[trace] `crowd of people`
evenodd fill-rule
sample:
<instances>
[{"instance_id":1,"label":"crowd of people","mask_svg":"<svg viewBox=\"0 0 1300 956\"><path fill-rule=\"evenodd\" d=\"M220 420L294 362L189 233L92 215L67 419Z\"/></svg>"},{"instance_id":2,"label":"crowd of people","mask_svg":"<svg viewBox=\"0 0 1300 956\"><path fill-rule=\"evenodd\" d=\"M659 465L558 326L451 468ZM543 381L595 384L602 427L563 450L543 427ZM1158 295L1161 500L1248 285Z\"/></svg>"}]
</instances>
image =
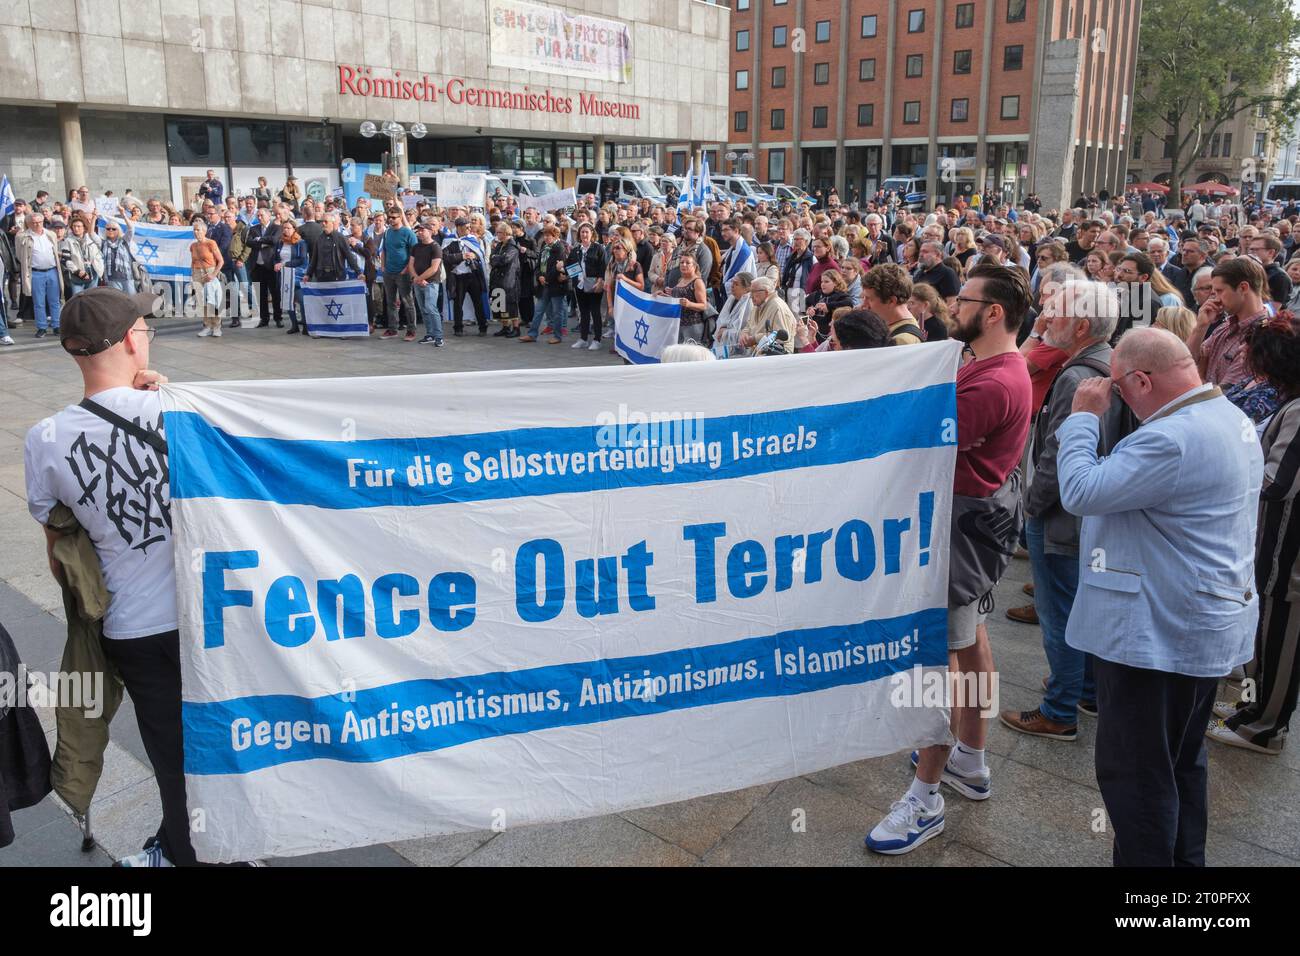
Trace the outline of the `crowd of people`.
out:
<instances>
[{"instance_id":1,"label":"crowd of people","mask_svg":"<svg viewBox=\"0 0 1300 956\"><path fill-rule=\"evenodd\" d=\"M1080 715L1098 720L1095 767L1114 830L1117 864L1204 864L1207 739L1265 754L1280 752L1296 702L1300 524L1293 509L1300 482L1300 262L1294 230L1300 210L1236 218L1132 208L1124 196L1097 207L1051 211L983 202L914 212L888 197L842 207L839 202L683 208L580 200L574 209L545 214L499 195L485 209L441 208L424 202L315 201L292 189L233 198L212 175L197 208L182 215L158 199L121 201L128 242L112 218L101 231L84 187L66 205L38 196L0 223L0 260L22 288L10 301L10 323L30 307L39 335L55 330L82 369L88 394L120 416L157 423L156 374L148 370L149 325L128 235L133 223L179 220L193 229L192 263L208 338L243 321L303 331L302 282L364 278L371 335L443 347L445 323L465 335L468 308L478 335L540 343L597 351L608 346L618 282L673 299L681 306L680 341L662 359L711 361L820 351L909 346L951 338L963 343L953 514L1002 509L1032 568L1034 604L1007 613L1041 627L1047 673L1039 706L998 716L1013 731L1063 742L1077 740ZM990 717L977 700L957 700L951 713L954 744L917 750L913 785L866 838L878 853L910 853L944 828L943 784L967 799L988 800L994 787L985 752ZM1011 551L951 572L948 635L952 671L987 679L995 672L985 621ZM179 735L154 741L166 822L145 860L194 861L175 801ZM55 456L28 440L29 500L38 522L72 492ZM148 630L156 647L120 668L133 695L176 664L174 615ZM1242 667L1240 700L1219 697L1219 681ZM172 562L156 552L132 560ZM59 324L61 303L76 321Z\"/></svg>"}]
</instances>

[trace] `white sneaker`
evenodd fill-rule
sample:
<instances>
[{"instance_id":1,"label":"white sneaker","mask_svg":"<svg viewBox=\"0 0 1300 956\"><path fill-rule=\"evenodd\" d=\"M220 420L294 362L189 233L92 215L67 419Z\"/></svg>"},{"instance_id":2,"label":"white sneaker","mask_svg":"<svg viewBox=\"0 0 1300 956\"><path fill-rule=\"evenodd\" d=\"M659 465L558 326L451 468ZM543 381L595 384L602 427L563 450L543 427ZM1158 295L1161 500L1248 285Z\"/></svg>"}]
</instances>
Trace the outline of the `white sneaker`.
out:
<instances>
[{"instance_id":1,"label":"white sneaker","mask_svg":"<svg viewBox=\"0 0 1300 956\"><path fill-rule=\"evenodd\" d=\"M8 324L15 327L19 327L24 325L25 320L21 318L16 317L11 319Z\"/></svg>"},{"instance_id":2,"label":"white sneaker","mask_svg":"<svg viewBox=\"0 0 1300 956\"><path fill-rule=\"evenodd\" d=\"M1227 745L1267 755L1279 755L1281 751L1272 749L1250 742L1228 727L1220 720L1215 720L1209 726L1205 735L1211 739Z\"/></svg>"},{"instance_id":3,"label":"white sneaker","mask_svg":"<svg viewBox=\"0 0 1300 956\"><path fill-rule=\"evenodd\" d=\"M221 328L213 328L211 332L212 337L222 337L223 332Z\"/></svg>"},{"instance_id":4,"label":"white sneaker","mask_svg":"<svg viewBox=\"0 0 1300 956\"><path fill-rule=\"evenodd\" d=\"M589 344L587 340L583 339L578 339L570 348L577 349L588 348Z\"/></svg>"},{"instance_id":5,"label":"white sneaker","mask_svg":"<svg viewBox=\"0 0 1300 956\"><path fill-rule=\"evenodd\" d=\"M213 333L212 329L205 327L197 333L197 337L210 337Z\"/></svg>"},{"instance_id":6,"label":"white sneaker","mask_svg":"<svg viewBox=\"0 0 1300 956\"><path fill-rule=\"evenodd\" d=\"M942 796L938 797L938 806L934 811L929 810L913 795L909 793L901 800L894 803L889 812L866 837L865 846L874 852L889 855L900 855L910 852L928 840L942 832L944 828L944 802Z\"/></svg>"},{"instance_id":7,"label":"white sneaker","mask_svg":"<svg viewBox=\"0 0 1300 956\"><path fill-rule=\"evenodd\" d=\"M174 867L173 863L163 854L160 844L154 841L142 852L129 856L120 859L113 864L116 867Z\"/></svg>"},{"instance_id":8,"label":"white sneaker","mask_svg":"<svg viewBox=\"0 0 1300 956\"><path fill-rule=\"evenodd\" d=\"M11 346L15 344L15 340L10 336L6 335L0 338L0 346Z\"/></svg>"},{"instance_id":9,"label":"white sneaker","mask_svg":"<svg viewBox=\"0 0 1300 956\"><path fill-rule=\"evenodd\" d=\"M1235 714L1238 708L1236 702L1224 700L1216 700L1213 706L1213 713L1216 718L1226 720Z\"/></svg>"},{"instance_id":10,"label":"white sneaker","mask_svg":"<svg viewBox=\"0 0 1300 956\"><path fill-rule=\"evenodd\" d=\"M955 767L950 753L941 777L941 782L949 786L968 799L975 801L987 800L991 795L991 772L986 766L981 772L969 774L964 773ZM911 766L914 770L918 766L919 756L918 751L912 751L910 757Z\"/></svg>"},{"instance_id":11,"label":"white sneaker","mask_svg":"<svg viewBox=\"0 0 1300 956\"><path fill-rule=\"evenodd\" d=\"M588 350L593 351L598 351L601 347L600 341L594 339L588 346Z\"/></svg>"}]
</instances>

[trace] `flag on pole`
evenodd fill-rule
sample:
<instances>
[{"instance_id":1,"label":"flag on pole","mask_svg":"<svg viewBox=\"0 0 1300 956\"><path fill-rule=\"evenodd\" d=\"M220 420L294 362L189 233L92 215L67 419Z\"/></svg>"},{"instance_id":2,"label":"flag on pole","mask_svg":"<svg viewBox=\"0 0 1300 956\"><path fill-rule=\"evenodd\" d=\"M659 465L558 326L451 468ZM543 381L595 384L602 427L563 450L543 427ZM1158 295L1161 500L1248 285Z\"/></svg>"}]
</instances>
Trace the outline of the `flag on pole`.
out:
<instances>
[{"instance_id":1,"label":"flag on pole","mask_svg":"<svg viewBox=\"0 0 1300 956\"><path fill-rule=\"evenodd\" d=\"M616 286L614 315L615 327L615 346L617 353L633 364L659 364L664 349L678 341L682 308L677 299L644 293L628 283L619 281Z\"/></svg>"},{"instance_id":2,"label":"flag on pole","mask_svg":"<svg viewBox=\"0 0 1300 956\"><path fill-rule=\"evenodd\" d=\"M677 214L679 222L681 214L684 210L689 212L693 199L694 181L694 176L693 157L692 156L688 169L683 190L679 196L677 204Z\"/></svg>"},{"instance_id":3,"label":"flag on pole","mask_svg":"<svg viewBox=\"0 0 1300 956\"><path fill-rule=\"evenodd\" d=\"M707 160L707 154L705 154L702 160L702 169L700 178L701 182L699 189L700 199L699 206L705 206L712 201L714 195L709 168Z\"/></svg>"},{"instance_id":4,"label":"flag on pole","mask_svg":"<svg viewBox=\"0 0 1300 956\"><path fill-rule=\"evenodd\" d=\"M321 337L365 337L370 333L366 305L366 284L363 278L349 280L326 282L302 282L304 320L310 335Z\"/></svg>"},{"instance_id":5,"label":"flag on pole","mask_svg":"<svg viewBox=\"0 0 1300 956\"><path fill-rule=\"evenodd\" d=\"M724 277L724 285L729 284L736 275L742 272L755 273L755 257L752 249L741 236L737 236L736 244L729 253L729 258Z\"/></svg>"},{"instance_id":6,"label":"flag on pole","mask_svg":"<svg viewBox=\"0 0 1300 956\"><path fill-rule=\"evenodd\" d=\"M16 203L14 193L6 174L0 180L0 217L8 215L14 211Z\"/></svg>"}]
</instances>

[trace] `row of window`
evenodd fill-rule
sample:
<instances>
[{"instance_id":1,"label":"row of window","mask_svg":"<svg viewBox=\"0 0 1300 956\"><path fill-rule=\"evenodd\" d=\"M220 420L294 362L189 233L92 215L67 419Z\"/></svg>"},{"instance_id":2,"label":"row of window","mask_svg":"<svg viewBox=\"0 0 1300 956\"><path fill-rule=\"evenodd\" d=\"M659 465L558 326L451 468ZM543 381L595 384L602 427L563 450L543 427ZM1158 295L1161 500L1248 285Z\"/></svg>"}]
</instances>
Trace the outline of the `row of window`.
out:
<instances>
[{"instance_id":1,"label":"row of window","mask_svg":"<svg viewBox=\"0 0 1300 956\"><path fill-rule=\"evenodd\" d=\"M955 98L950 103L950 121L956 123L967 122L970 118L970 98ZM1020 118L1020 95L1010 95L1001 97L1001 120L1015 120ZM909 125L921 123L921 101L905 101L903 105L903 123ZM859 104L857 125L868 127L874 125L874 104ZM775 131L786 129L786 109L779 108L771 110L769 118L769 129ZM815 106L812 110L812 128L828 128L828 106ZM749 111L736 111L734 115L734 132L749 132Z\"/></svg>"},{"instance_id":2,"label":"row of window","mask_svg":"<svg viewBox=\"0 0 1300 956\"><path fill-rule=\"evenodd\" d=\"M955 29L973 28L975 16L975 2L956 3L955 12ZM1026 18L1027 0L1006 0L1006 22L1023 22ZM908 12L907 28L909 33L924 33L926 11L922 9L915 9ZM862 17L861 25L862 37L876 37L878 19L876 15L867 15ZM817 42L829 42L830 21L818 21L816 25L817 35ZM743 12L750 9L750 0L735 0L735 11ZM773 0L773 6L787 5L788 0ZM825 28L825 39L821 38L823 27Z\"/></svg>"},{"instance_id":3,"label":"row of window","mask_svg":"<svg viewBox=\"0 0 1300 956\"><path fill-rule=\"evenodd\" d=\"M1005 46L1003 71L1018 71L1023 69L1023 45ZM953 71L955 75L971 74L971 50L955 51ZM906 78L919 78L923 76L923 54L914 54L906 56L905 71ZM872 81L876 80L876 58L859 59L859 81ZM813 81L815 85L828 85L830 79L829 62L814 63ZM783 88L786 84L786 67L779 66L771 68L771 88ZM735 84L737 90L749 89L749 70L737 70Z\"/></svg>"},{"instance_id":4,"label":"row of window","mask_svg":"<svg viewBox=\"0 0 1300 956\"><path fill-rule=\"evenodd\" d=\"M1004 46L1003 71L1018 71L1023 69L1024 55L1024 45L1019 44ZM953 71L954 75L966 75L972 73L973 49L954 50ZM923 73L924 54L913 54L906 57L906 77L921 77ZM787 28L783 26L773 27L773 47L786 47L787 35ZM736 48L739 52L749 51L750 47L748 30L737 31ZM860 68L864 74L862 79L874 79L874 58L860 60ZM870 62L870 77L865 75L866 65ZM818 66L828 66L828 64L818 64Z\"/></svg>"}]
</instances>

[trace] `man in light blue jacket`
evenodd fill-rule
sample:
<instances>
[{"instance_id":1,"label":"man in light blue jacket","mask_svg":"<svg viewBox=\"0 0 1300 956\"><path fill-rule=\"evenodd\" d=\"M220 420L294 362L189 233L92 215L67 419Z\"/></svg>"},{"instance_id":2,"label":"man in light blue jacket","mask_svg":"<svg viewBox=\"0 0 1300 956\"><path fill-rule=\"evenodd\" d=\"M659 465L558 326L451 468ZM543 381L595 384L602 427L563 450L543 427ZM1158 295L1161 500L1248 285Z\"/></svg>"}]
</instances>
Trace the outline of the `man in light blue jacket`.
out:
<instances>
[{"instance_id":1,"label":"man in light blue jacket","mask_svg":"<svg viewBox=\"0 0 1300 956\"><path fill-rule=\"evenodd\" d=\"M1207 815L1207 778L1204 739L1219 678L1251 658L1258 611L1253 568L1256 510L1262 478L1262 454L1251 422L1214 386L1202 383L1185 343L1163 329L1146 327L1128 331L1114 352L1111 378L1095 378L1079 383L1070 415L1059 429L1058 470L1061 502L1067 510L1082 517L1079 588L1065 634L1068 645L1094 655L1099 711L1095 760L1098 782L1115 834L1113 859L1117 866L1203 866ZM1143 423L1104 459L1098 459L1098 422L1110 405L1114 388Z\"/></svg>"}]
</instances>

